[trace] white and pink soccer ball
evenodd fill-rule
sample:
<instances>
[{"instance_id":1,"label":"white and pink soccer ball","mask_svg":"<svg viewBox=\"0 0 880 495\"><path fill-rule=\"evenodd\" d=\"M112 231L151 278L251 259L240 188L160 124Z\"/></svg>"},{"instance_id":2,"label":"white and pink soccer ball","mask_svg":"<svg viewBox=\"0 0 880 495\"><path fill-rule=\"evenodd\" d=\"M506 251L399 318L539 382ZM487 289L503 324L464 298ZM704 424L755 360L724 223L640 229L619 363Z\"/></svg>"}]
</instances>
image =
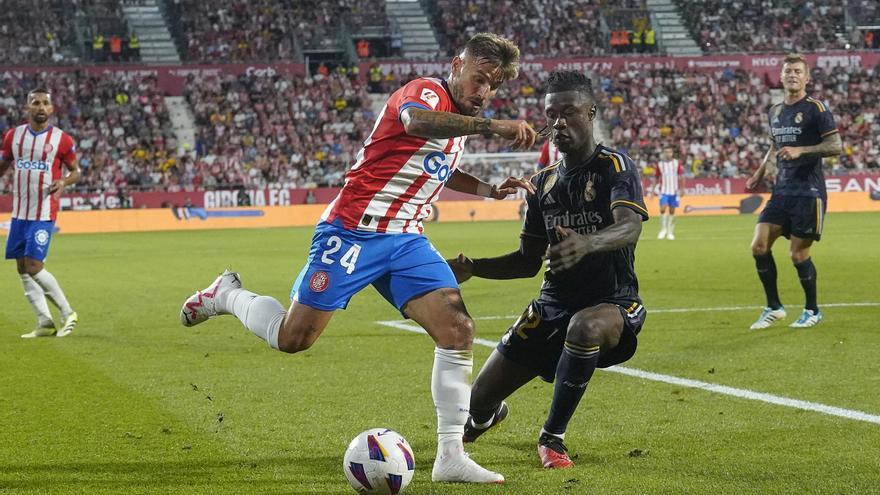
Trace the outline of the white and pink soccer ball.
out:
<instances>
[{"instance_id":1,"label":"white and pink soccer ball","mask_svg":"<svg viewBox=\"0 0 880 495\"><path fill-rule=\"evenodd\" d=\"M414 473L415 465L412 448L403 436L389 429L377 428L362 432L351 441L345 453L343 461L343 469L350 484L358 493L392 495L401 493L411 481Z\"/></svg>"}]
</instances>

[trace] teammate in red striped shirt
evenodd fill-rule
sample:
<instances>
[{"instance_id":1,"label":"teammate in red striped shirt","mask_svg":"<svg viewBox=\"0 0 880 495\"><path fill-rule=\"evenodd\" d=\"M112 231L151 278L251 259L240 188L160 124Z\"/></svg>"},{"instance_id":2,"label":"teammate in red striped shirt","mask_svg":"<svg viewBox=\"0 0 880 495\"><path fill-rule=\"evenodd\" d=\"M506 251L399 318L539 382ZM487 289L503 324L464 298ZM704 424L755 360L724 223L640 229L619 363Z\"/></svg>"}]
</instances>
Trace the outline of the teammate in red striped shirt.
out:
<instances>
[{"instance_id":1,"label":"teammate in red striped shirt","mask_svg":"<svg viewBox=\"0 0 880 495\"><path fill-rule=\"evenodd\" d=\"M328 207L316 229L308 260L291 290L292 303L287 313L277 300L242 289L238 273L224 272L212 285L188 298L181 311L181 322L190 327L219 314L234 314L255 334L268 342L273 348L292 353L310 348L328 324L335 310L345 308L351 297L370 284L407 317L419 323L436 342L432 381L432 393L438 417L438 450L432 474L433 481L487 483L503 483L503 476L480 467L463 452L462 436L468 415L474 325L462 301L456 280L445 260L422 234L422 221L431 214L431 205L444 187L498 200L516 192L517 187L535 191L527 180L510 178L495 187L457 169L468 135L493 134L513 142L513 148L531 148L537 135L526 121L493 120L478 117L504 82L518 75L519 49L508 40L493 34L479 34L470 39L460 56L454 57L449 79L420 78L410 82L391 95L346 177L346 183L336 199Z\"/></svg>"},{"instance_id":2,"label":"teammate in red striped shirt","mask_svg":"<svg viewBox=\"0 0 880 495\"><path fill-rule=\"evenodd\" d=\"M658 239L665 239L674 240L675 211L679 204L680 197L684 194L685 181L684 170L678 159L674 158L674 150L670 145L663 148L663 158L656 163L655 171L649 191L653 192L659 178L659 185L661 220L661 229L658 235Z\"/></svg>"},{"instance_id":3,"label":"teammate in red striped shirt","mask_svg":"<svg viewBox=\"0 0 880 495\"><path fill-rule=\"evenodd\" d=\"M37 328L21 337L30 338L56 335L62 337L71 333L77 323L78 316L71 308L55 277L44 268L58 210L59 198L65 186L74 184L81 178L77 164L74 141L69 135L48 123L53 111L51 95L47 90L40 88L29 92L27 99L29 122L6 131L0 150L0 176L13 165L13 205L11 226L7 242L6 259L15 259L27 298L38 317ZM46 296L58 306L63 325L57 330L49 309ZM64 168L69 172L65 177Z\"/></svg>"}]
</instances>

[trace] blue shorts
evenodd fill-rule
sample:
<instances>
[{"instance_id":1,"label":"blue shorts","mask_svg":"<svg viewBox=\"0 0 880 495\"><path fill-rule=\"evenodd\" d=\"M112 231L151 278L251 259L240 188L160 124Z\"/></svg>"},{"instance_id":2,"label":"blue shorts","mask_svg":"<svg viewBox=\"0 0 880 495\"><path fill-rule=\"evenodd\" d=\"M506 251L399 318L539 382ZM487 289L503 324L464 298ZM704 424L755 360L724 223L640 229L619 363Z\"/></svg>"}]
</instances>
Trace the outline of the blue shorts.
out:
<instances>
[{"instance_id":1,"label":"blue shorts","mask_svg":"<svg viewBox=\"0 0 880 495\"><path fill-rule=\"evenodd\" d=\"M424 235L407 233L399 234L376 233L345 229L336 223L330 224L323 222L316 227L306 266L301 271L291 290L291 299L320 310L330 311L345 308L353 295L371 283L382 296L402 312L403 308L411 299L440 288L459 288L454 276L445 260Z\"/></svg>"},{"instance_id":2,"label":"blue shorts","mask_svg":"<svg viewBox=\"0 0 880 495\"><path fill-rule=\"evenodd\" d=\"M673 194L672 195L666 194L660 196L660 208L667 207L675 208L679 207L679 199L677 195Z\"/></svg>"},{"instance_id":3,"label":"blue shorts","mask_svg":"<svg viewBox=\"0 0 880 495\"><path fill-rule=\"evenodd\" d=\"M17 259L27 257L43 262L47 256L55 221L33 221L12 218L9 231L5 259Z\"/></svg>"}]
</instances>

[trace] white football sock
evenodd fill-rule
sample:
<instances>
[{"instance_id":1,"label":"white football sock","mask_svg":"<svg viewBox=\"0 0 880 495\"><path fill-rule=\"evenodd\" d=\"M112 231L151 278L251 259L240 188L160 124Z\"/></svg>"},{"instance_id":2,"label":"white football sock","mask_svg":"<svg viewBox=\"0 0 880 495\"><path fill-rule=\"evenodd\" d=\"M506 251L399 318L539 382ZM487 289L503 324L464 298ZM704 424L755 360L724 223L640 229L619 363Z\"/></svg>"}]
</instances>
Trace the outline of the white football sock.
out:
<instances>
[{"instance_id":1,"label":"white football sock","mask_svg":"<svg viewBox=\"0 0 880 495\"><path fill-rule=\"evenodd\" d=\"M42 327L46 327L55 326L47 303L44 291L30 275L26 274L19 274L25 291L25 295L38 318L38 324Z\"/></svg>"},{"instance_id":2,"label":"white football sock","mask_svg":"<svg viewBox=\"0 0 880 495\"><path fill-rule=\"evenodd\" d=\"M675 221L675 216L673 215L669 215L667 221L667 226L668 232L669 234L673 234Z\"/></svg>"},{"instance_id":3,"label":"white football sock","mask_svg":"<svg viewBox=\"0 0 880 495\"><path fill-rule=\"evenodd\" d=\"M55 277L45 269L32 276L32 279L41 287L45 294L60 310L62 319L64 319L72 313L73 311L66 298Z\"/></svg>"},{"instance_id":4,"label":"white football sock","mask_svg":"<svg viewBox=\"0 0 880 495\"><path fill-rule=\"evenodd\" d=\"M547 434L548 435L554 436L560 439L560 440L564 440L565 436L565 432L560 434L547 432L544 428L542 428L540 434L541 435Z\"/></svg>"},{"instance_id":5,"label":"white football sock","mask_svg":"<svg viewBox=\"0 0 880 495\"><path fill-rule=\"evenodd\" d=\"M225 295L225 299L219 299L215 302L221 312L234 315L254 334L264 340L274 349L279 349L278 338L281 325L286 314L285 310L279 302L271 297L258 295L252 292L242 289L232 289Z\"/></svg>"},{"instance_id":6,"label":"white football sock","mask_svg":"<svg viewBox=\"0 0 880 495\"><path fill-rule=\"evenodd\" d=\"M667 230L668 228L668 218L669 218L668 214L664 213L662 214L661 215L661 226L662 230Z\"/></svg>"},{"instance_id":7,"label":"white football sock","mask_svg":"<svg viewBox=\"0 0 880 495\"><path fill-rule=\"evenodd\" d=\"M473 365L473 355L472 350L448 350L435 348L435 356L432 375L432 394L438 418L438 457L449 454L463 452L462 436L464 432L464 426L468 417L471 391L470 382Z\"/></svg>"}]
</instances>

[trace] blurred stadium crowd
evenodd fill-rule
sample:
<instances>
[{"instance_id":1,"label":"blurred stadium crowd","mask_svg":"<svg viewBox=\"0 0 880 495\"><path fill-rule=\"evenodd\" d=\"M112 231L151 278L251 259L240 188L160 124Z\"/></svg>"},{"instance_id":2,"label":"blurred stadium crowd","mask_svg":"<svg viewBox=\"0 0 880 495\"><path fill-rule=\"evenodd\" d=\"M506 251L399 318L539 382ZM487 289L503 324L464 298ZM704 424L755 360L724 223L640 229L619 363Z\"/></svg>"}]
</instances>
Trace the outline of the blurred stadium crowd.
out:
<instances>
[{"instance_id":1,"label":"blurred stadium crowd","mask_svg":"<svg viewBox=\"0 0 880 495\"><path fill-rule=\"evenodd\" d=\"M194 143L178 143L162 91L153 77L45 71L36 73L0 72L0 133L24 120L23 103L27 90L43 84L53 92L57 123L76 137L84 175L79 190L154 189L173 191L235 186L313 187L339 185L381 108L382 96L414 77L446 74L383 74L376 80L343 70L321 71L303 78L284 75L188 76L182 94L196 125ZM700 71L663 69L593 73L606 143L625 151L646 167L657 159L663 146L674 142L689 174L695 177L741 177L753 170L769 145L765 115L774 89L769 81L741 70ZM432 3L440 60L445 60L473 33L486 30L508 35L521 46L525 57L578 57L655 49L649 13L641 0L619 2L564 0L548 6L537 0L437 0ZM384 11L384 1L190 0L161 0L173 33L177 31L182 60L204 62L291 61L303 47L319 45L342 25L359 27ZM843 28L846 11L839 3L816 0L740 0L736 2L677 0L685 24L705 54L791 50L815 51L875 46L866 32L848 33ZM125 3L144 4L148 0L5 0L0 17L0 51L4 65L49 65L98 56L72 47L91 47L94 35L129 39L133 35L121 10ZM843 137L845 154L826 161L832 172L880 169L880 68L813 69L812 95L830 103ZM522 118L543 126L541 107L545 73L524 70L520 78L507 84L483 114L490 118ZM483 162L470 171L487 177L522 173L536 164ZM474 137L467 142L469 152L509 152L503 141ZM872 19L880 14L876 2L853 2L856 14ZM630 43L625 51L604 34L626 32ZM10 190L9 176L0 178L0 190Z\"/></svg>"}]
</instances>

